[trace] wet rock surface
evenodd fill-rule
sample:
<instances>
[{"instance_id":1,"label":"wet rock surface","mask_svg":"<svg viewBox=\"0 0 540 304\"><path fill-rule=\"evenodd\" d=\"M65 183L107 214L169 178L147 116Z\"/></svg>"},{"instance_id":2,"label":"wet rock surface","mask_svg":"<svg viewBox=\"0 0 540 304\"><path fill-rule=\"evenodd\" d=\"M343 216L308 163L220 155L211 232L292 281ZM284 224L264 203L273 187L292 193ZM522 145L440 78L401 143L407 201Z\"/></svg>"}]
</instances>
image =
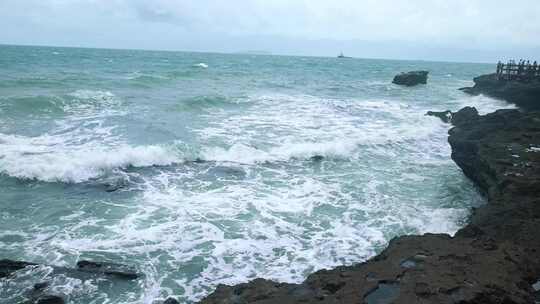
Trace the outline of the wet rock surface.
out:
<instances>
[{"instance_id":1,"label":"wet rock surface","mask_svg":"<svg viewBox=\"0 0 540 304\"><path fill-rule=\"evenodd\" d=\"M39 264L20 261L4 260L0 260L0 303L6 303L1 300L9 288L21 292L13 303L28 304L56 304L71 303L70 298L72 296L69 292L65 294L62 289L58 289L58 284L64 284L70 280L75 280L71 282L88 282L98 285L106 290L125 290L137 283L136 279L143 276L133 268L126 265L105 262L79 261L75 268L43 265Z\"/></svg>"},{"instance_id":2,"label":"wet rock surface","mask_svg":"<svg viewBox=\"0 0 540 304\"><path fill-rule=\"evenodd\" d=\"M427 80L429 72L427 71L410 71L412 72L401 73L395 76L392 82L393 83L399 85L409 86L413 86L421 84L427 84Z\"/></svg>"},{"instance_id":3,"label":"wet rock surface","mask_svg":"<svg viewBox=\"0 0 540 304\"><path fill-rule=\"evenodd\" d=\"M533 303L538 299L537 282L540 277L540 193L540 148L540 116L538 112L524 113L514 110L502 110L480 117L475 108L466 108L453 114L452 119L456 126L450 130L449 142L452 148L452 158L488 197L488 204L474 210L469 224L452 237L442 234L428 234L420 236L404 236L393 239L385 250L367 262L351 266L344 266L329 270L322 270L312 274L302 284L287 284L258 279L248 283L231 286L220 285L214 292L200 302L204 304L223 303L431 303Z\"/></svg>"},{"instance_id":4,"label":"wet rock surface","mask_svg":"<svg viewBox=\"0 0 540 304\"><path fill-rule=\"evenodd\" d=\"M526 110L540 110L540 81L537 79L532 79L527 81L521 80L509 80L499 79L496 74L489 74L474 78L475 85L472 87L461 88L460 90L473 95L483 94L494 97L504 99Z\"/></svg>"},{"instance_id":5,"label":"wet rock surface","mask_svg":"<svg viewBox=\"0 0 540 304\"><path fill-rule=\"evenodd\" d=\"M103 262L99 262L87 261L84 260L77 262L77 269L81 271L101 274L113 276L120 278L129 280L133 280L139 278L140 276L136 271L136 270L128 266L119 264Z\"/></svg>"},{"instance_id":6,"label":"wet rock surface","mask_svg":"<svg viewBox=\"0 0 540 304\"><path fill-rule=\"evenodd\" d=\"M0 278L8 277L10 275L14 272L23 269L28 266L36 265L36 264L20 261L15 261L4 259L5 260L0 260Z\"/></svg>"},{"instance_id":7,"label":"wet rock surface","mask_svg":"<svg viewBox=\"0 0 540 304\"><path fill-rule=\"evenodd\" d=\"M443 122L448 123L450 123L452 118L453 113L449 110L445 110L447 111L429 111L424 115L431 116L432 116L440 118Z\"/></svg>"},{"instance_id":8,"label":"wet rock surface","mask_svg":"<svg viewBox=\"0 0 540 304\"><path fill-rule=\"evenodd\" d=\"M179 304L179 302L175 299L171 297L167 298L163 303L164 304Z\"/></svg>"},{"instance_id":9,"label":"wet rock surface","mask_svg":"<svg viewBox=\"0 0 540 304\"><path fill-rule=\"evenodd\" d=\"M39 304L64 304L65 302L63 298L59 296L53 295L46 295L39 297L33 301L27 302L28 304L32 303Z\"/></svg>"}]
</instances>

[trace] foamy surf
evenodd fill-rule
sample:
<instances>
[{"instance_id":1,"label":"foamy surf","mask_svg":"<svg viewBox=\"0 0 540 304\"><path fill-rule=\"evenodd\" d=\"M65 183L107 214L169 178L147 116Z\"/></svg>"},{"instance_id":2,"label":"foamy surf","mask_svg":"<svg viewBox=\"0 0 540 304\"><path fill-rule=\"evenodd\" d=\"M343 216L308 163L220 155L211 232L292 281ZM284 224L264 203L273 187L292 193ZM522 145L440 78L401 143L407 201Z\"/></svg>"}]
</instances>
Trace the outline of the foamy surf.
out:
<instances>
[{"instance_id":1,"label":"foamy surf","mask_svg":"<svg viewBox=\"0 0 540 304\"><path fill-rule=\"evenodd\" d=\"M123 169L130 167L164 166L183 161L173 152L160 146L144 146L96 147L67 147L58 142L41 138L27 138L0 134L0 172L16 178L27 179L33 179L48 182L57 182L78 183L102 176L116 169Z\"/></svg>"},{"instance_id":2,"label":"foamy surf","mask_svg":"<svg viewBox=\"0 0 540 304\"><path fill-rule=\"evenodd\" d=\"M467 217L470 208L484 202L452 161L447 140L448 124L424 115L428 110L453 110L472 103L483 113L501 105L488 97L469 97L456 90L470 83L471 72L486 70L486 66L429 63L434 70L427 85L410 89L390 85L396 64L422 69L423 62L396 62L355 60L342 64L319 58L238 55L110 50L61 49L61 56L53 56L50 49L0 46L0 54L10 63L0 78L0 177L0 255L5 258L25 260L49 265L73 267L80 258L132 265L146 276L132 285L119 286L106 281L48 277L46 267L21 276L8 290L0 286L0 304L25 302L25 292L41 279L52 282L50 288L65 296L67 302L87 303L152 304L173 295L186 304L202 298L220 284L242 283L260 277L286 282L300 282L315 270L361 262L376 254L393 236L426 232L454 233ZM25 66L16 59L28 52Z\"/></svg>"},{"instance_id":3,"label":"foamy surf","mask_svg":"<svg viewBox=\"0 0 540 304\"><path fill-rule=\"evenodd\" d=\"M197 63L199 64L195 64L194 67L196 67L206 69L209 67L206 63Z\"/></svg>"}]
</instances>

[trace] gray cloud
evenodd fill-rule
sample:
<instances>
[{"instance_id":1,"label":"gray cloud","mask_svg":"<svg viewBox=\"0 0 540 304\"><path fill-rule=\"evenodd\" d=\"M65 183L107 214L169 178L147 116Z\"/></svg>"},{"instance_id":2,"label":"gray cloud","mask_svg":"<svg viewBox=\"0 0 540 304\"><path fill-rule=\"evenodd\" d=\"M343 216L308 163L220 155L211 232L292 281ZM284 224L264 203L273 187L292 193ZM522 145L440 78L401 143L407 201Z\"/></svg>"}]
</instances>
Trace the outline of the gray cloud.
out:
<instances>
[{"instance_id":1,"label":"gray cloud","mask_svg":"<svg viewBox=\"0 0 540 304\"><path fill-rule=\"evenodd\" d=\"M305 52L314 41L330 41L358 47L349 51L362 55L362 44L404 46L411 50L417 45L433 49L462 50L478 50L486 53L499 49L503 51L513 49L517 52L529 52L540 48L540 0L499 1L495 0L309 0L231 0L227 1L213 0L35 0L2 0L0 6L0 43L25 43L85 45L120 47L182 49L200 49L220 51L227 51L231 48L244 49L260 49L261 37L277 45L263 43L267 49L290 53L292 45ZM224 40L231 42L221 46L211 42ZM326 54L322 47L320 55Z\"/></svg>"}]
</instances>

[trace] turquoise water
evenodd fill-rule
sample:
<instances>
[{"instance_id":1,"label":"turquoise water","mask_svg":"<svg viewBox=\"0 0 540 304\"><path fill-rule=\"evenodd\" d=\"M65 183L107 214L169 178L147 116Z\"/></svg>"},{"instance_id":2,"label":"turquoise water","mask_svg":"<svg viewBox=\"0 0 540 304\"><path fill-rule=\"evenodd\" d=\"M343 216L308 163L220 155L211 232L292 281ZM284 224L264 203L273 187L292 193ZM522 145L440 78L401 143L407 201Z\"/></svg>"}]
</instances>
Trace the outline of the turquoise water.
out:
<instances>
[{"instance_id":1,"label":"turquoise water","mask_svg":"<svg viewBox=\"0 0 540 304\"><path fill-rule=\"evenodd\" d=\"M187 303L200 299L220 284L235 284L259 277L297 283L315 270L360 262L376 254L394 236L431 232L454 233L464 223L471 207L484 201L452 161L446 135L449 126L434 118L423 115L428 110L456 110L469 104L486 113L509 104L482 96L469 97L456 89L470 84L473 77L493 70L492 65L427 62L114 50L0 46L0 257L72 268L80 258L130 264L146 275L138 281L111 286L103 282L63 276L52 278L45 266L19 273L12 281L0 281L0 303L12 303L23 298L34 282L51 280L48 292L64 295L71 303L151 303L172 295ZM410 88L390 84L396 72L426 68L430 73L429 85Z\"/></svg>"}]
</instances>

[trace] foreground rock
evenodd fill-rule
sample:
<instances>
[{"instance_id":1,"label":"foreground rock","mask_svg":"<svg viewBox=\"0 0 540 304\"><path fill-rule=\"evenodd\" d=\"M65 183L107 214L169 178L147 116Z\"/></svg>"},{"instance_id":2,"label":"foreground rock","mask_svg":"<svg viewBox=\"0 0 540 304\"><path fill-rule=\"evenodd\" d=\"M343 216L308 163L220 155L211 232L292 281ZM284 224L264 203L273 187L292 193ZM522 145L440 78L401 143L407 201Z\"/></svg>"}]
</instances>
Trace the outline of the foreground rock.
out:
<instances>
[{"instance_id":1,"label":"foreground rock","mask_svg":"<svg viewBox=\"0 0 540 304\"><path fill-rule=\"evenodd\" d=\"M460 90L473 95L483 94L497 98L504 99L526 110L532 111L535 110L540 110L540 80L536 79L532 79L528 81L510 80L499 79L496 74L489 74L474 78L475 85L473 87L461 88Z\"/></svg>"},{"instance_id":2,"label":"foreground rock","mask_svg":"<svg viewBox=\"0 0 540 304\"><path fill-rule=\"evenodd\" d=\"M77 263L77 268L73 269L64 267L53 267L53 273L64 274L69 274L70 276L83 277L87 277L90 275L99 275L110 276L126 280L133 280L142 276L133 268L126 265L104 262L97 262L82 260ZM38 266L39 264L20 261L16 261L4 259L5 260L0 260L0 278L8 277L16 272L27 267Z\"/></svg>"},{"instance_id":3,"label":"foreground rock","mask_svg":"<svg viewBox=\"0 0 540 304\"><path fill-rule=\"evenodd\" d=\"M105 262L79 261L76 268L61 267L42 265L20 261L4 260L0 260L0 303L5 303L1 301L2 295L2 286L9 286L25 293L16 295L16 299L10 299L11 302L22 304L61 304L72 301L66 301L63 299L73 296L69 294L57 294L63 290L54 285L59 281L63 281L66 278L75 279L84 282L90 282L112 290L118 291L129 289L128 283L143 276L131 267L125 265ZM173 299L168 302L174 304ZM4 281L8 284L3 285Z\"/></svg>"},{"instance_id":4,"label":"foreground rock","mask_svg":"<svg viewBox=\"0 0 540 304\"><path fill-rule=\"evenodd\" d=\"M5 260L0 260L0 278L8 277L8 276L12 274L12 273L25 268L28 266L38 265L37 264L20 261L15 261L4 259Z\"/></svg>"},{"instance_id":5,"label":"foreground rock","mask_svg":"<svg viewBox=\"0 0 540 304\"><path fill-rule=\"evenodd\" d=\"M459 126L464 123L466 123L472 120L476 120L478 117L478 111L473 107L465 107L458 111L459 112L454 113L448 110L439 112L435 111L429 111L425 114L428 116L432 116L440 118L443 122L447 123L451 123L455 126Z\"/></svg>"},{"instance_id":6,"label":"foreground rock","mask_svg":"<svg viewBox=\"0 0 540 304\"><path fill-rule=\"evenodd\" d=\"M366 262L357 265L319 271L310 275L302 284L287 284L258 279L248 283L231 286L219 285L216 291L200 302L205 304L222 303L400 303L534 303L536 289L540 289L540 208L540 113L522 113L516 110L503 110L481 117L474 108L466 108L452 115L456 125L450 132L449 142L453 150L452 157L463 170L487 195L489 203L475 210L468 225L457 233L455 237L439 234L428 234L421 236L405 236L394 239L382 253Z\"/></svg>"},{"instance_id":7,"label":"foreground rock","mask_svg":"<svg viewBox=\"0 0 540 304\"><path fill-rule=\"evenodd\" d=\"M412 72L402 73L400 74L395 76L392 82L392 83L400 85L409 86L414 86L420 84L427 84L428 73L430 73L427 71L410 71Z\"/></svg>"},{"instance_id":8,"label":"foreground rock","mask_svg":"<svg viewBox=\"0 0 540 304\"><path fill-rule=\"evenodd\" d=\"M53 295L44 295L28 301L23 304L65 304L65 302L63 298L59 296Z\"/></svg>"}]
</instances>

